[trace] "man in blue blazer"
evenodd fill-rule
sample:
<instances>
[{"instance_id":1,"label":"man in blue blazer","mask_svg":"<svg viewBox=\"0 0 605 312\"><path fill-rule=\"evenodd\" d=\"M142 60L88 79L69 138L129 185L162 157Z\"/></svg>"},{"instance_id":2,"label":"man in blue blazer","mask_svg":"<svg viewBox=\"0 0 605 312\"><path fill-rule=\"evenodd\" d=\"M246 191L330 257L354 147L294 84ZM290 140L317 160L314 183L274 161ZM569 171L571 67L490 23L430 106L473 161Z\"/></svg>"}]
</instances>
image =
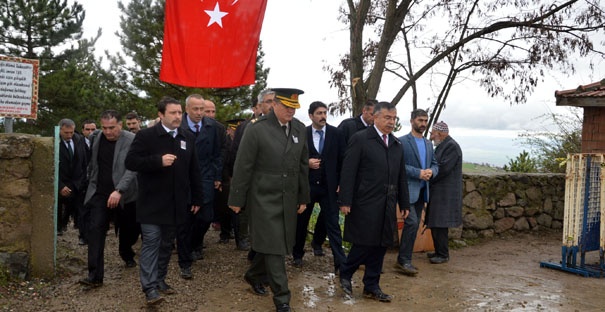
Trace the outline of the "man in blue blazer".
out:
<instances>
[{"instance_id":1,"label":"man in blue blazer","mask_svg":"<svg viewBox=\"0 0 605 312\"><path fill-rule=\"evenodd\" d=\"M438 164L434 156L433 144L422 135L426 129L428 120L428 114L425 110L417 109L411 112L411 117L410 122L412 128L410 133L399 138L403 146L406 171L410 202L410 208L409 215L405 218L396 267L403 274L413 276L418 273L417 268L412 265L412 254L421 217L425 204L429 199L429 180L438 174Z\"/></svg>"},{"instance_id":2,"label":"man in blue blazer","mask_svg":"<svg viewBox=\"0 0 605 312\"><path fill-rule=\"evenodd\" d=\"M307 209L297 217L296 242L293 249L293 265L301 268L304 254L304 247L307 235L307 228L315 203L319 203L321 210L317 222L322 222L327 232L334 260L334 268L337 273L342 262L344 262L346 257L342 245L342 235L339 223L339 208L337 204L337 191L340 181L340 171L345 148L344 139L337 128L327 124L327 104L318 101L311 103L308 112L313 124L307 127L307 142L309 153L309 181L311 202L307 205ZM321 249L321 241L318 248ZM316 245L312 249L318 249Z\"/></svg>"}]
</instances>

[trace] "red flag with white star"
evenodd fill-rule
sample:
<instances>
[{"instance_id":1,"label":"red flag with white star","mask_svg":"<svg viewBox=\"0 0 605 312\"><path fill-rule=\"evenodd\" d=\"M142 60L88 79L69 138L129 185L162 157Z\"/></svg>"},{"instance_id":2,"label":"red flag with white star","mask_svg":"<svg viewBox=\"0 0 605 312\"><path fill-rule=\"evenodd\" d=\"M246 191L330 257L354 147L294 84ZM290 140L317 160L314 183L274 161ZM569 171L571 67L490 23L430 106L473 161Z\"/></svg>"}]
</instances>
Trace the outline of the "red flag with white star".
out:
<instances>
[{"instance_id":1,"label":"red flag with white star","mask_svg":"<svg viewBox=\"0 0 605 312\"><path fill-rule=\"evenodd\" d=\"M166 0L165 15L164 37L160 78L164 82L190 87L209 88L227 88L255 84L256 58L260 34L266 6L268 0Z\"/></svg>"}]
</instances>

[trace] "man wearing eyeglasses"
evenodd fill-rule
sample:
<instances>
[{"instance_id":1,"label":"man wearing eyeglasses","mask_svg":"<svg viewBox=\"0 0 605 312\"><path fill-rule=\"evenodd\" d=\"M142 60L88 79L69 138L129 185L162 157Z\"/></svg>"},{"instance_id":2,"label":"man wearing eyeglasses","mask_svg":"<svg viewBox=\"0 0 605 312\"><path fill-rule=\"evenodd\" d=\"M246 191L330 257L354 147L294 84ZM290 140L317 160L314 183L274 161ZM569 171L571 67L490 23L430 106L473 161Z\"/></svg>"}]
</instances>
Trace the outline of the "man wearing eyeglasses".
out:
<instances>
[{"instance_id":1,"label":"man wearing eyeglasses","mask_svg":"<svg viewBox=\"0 0 605 312\"><path fill-rule=\"evenodd\" d=\"M268 115L271 112L275 97L275 92L270 89L265 89L258 95L256 107L254 116L249 120L242 123L237 127L231 147L230 157L228 161L229 170L231 175L233 174L233 167L234 163L244 131L248 125L255 123L258 118ZM236 238L237 249L245 251L249 251L248 258L251 261L254 257L254 251L250 249L248 216L244 206L242 212L237 215L238 224Z\"/></svg>"}]
</instances>

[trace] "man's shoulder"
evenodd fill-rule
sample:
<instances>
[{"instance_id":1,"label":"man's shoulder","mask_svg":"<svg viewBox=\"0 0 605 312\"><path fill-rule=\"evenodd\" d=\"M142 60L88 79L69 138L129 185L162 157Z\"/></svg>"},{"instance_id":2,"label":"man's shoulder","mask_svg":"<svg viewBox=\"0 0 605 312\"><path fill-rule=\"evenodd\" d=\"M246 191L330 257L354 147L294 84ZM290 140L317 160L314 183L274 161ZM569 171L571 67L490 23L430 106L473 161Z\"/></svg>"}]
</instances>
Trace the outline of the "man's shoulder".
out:
<instances>
[{"instance_id":1,"label":"man's shoulder","mask_svg":"<svg viewBox=\"0 0 605 312\"><path fill-rule=\"evenodd\" d=\"M122 135L126 138L128 138L133 139L135 136L136 135L132 132L124 130L121 130L121 135Z\"/></svg>"},{"instance_id":2,"label":"man's shoulder","mask_svg":"<svg viewBox=\"0 0 605 312\"><path fill-rule=\"evenodd\" d=\"M139 130L139 132L135 135L138 136L151 136L155 135L157 130L156 131L156 126L151 126L153 127L146 128Z\"/></svg>"},{"instance_id":3,"label":"man's shoulder","mask_svg":"<svg viewBox=\"0 0 605 312\"><path fill-rule=\"evenodd\" d=\"M339 133L338 128L329 124L326 124L326 129L329 133L329 131L333 131L333 133Z\"/></svg>"},{"instance_id":4,"label":"man's shoulder","mask_svg":"<svg viewBox=\"0 0 605 312\"><path fill-rule=\"evenodd\" d=\"M357 117L352 117L345 119L340 123L338 127L340 128L341 127L355 125Z\"/></svg>"},{"instance_id":5,"label":"man's shoulder","mask_svg":"<svg viewBox=\"0 0 605 312\"><path fill-rule=\"evenodd\" d=\"M302 128L306 128L306 126L301 121L296 118L293 118L291 122L291 125L295 127Z\"/></svg>"},{"instance_id":6,"label":"man's shoulder","mask_svg":"<svg viewBox=\"0 0 605 312\"><path fill-rule=\"evenodd\" d=\"M222 123L215 119L207 117L203 117L203 121L202 122L207 124L209 126L214 127L220 130L225 130L225 126Z\"/></svg>"},{"instance_id":7,"label":"man's shoulder","mask_svg":"<svg viewBox=\"0 0 605 312\"><path fill-rule=\"evenodd\" d=\"M268 119L266 115L264 115L257 118L250 120L250 122L246 125L249 125L251 127L255 127L259 125L263 125L267 124L267 121Z\"/></svg>"}]
</instances>

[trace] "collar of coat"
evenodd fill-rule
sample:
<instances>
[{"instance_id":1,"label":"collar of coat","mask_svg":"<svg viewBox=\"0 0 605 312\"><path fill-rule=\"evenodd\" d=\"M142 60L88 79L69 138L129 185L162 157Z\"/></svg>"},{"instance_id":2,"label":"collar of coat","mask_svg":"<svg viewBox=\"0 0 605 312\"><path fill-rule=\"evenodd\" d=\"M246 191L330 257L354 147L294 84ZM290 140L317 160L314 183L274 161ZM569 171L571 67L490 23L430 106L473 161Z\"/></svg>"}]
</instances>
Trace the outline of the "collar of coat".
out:
<instances>
[{"instance_id":1,"label":"collar of coat","mask_svg":"<svg viewBox=\"0 0 605 312\"><path fill-rule=\"evenodd\" d=\"M370 139L376 139L380 141L382 144L383 140L382 139L376 130L373 126L369 126L371 127L366 128L367 138ZM400 144L402 144L398 138L396 137L391 133L388 136L389 143L389 147L394 144L402 145Z\"/></svg>"}]
</instances>

